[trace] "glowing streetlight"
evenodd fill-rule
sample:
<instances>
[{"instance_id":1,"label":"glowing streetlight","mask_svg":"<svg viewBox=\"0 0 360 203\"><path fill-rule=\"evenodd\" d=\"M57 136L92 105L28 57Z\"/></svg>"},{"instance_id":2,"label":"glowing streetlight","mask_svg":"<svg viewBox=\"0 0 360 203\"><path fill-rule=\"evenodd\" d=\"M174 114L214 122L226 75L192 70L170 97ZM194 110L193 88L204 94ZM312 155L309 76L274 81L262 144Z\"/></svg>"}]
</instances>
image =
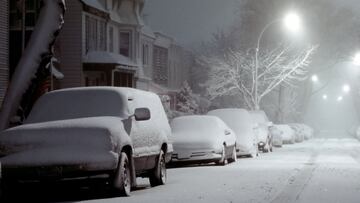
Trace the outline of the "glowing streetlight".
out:
<instances>
[{"instance_id":1,"label":"glowing streetlight","mask_svg":"<svg viewBox=\"0 0 360 203\"><path fill-rule=\"evenodd\" d=\"M351 88L350 87L348 84L344 84L346 85L343 85L343 90L345 93L349 93Z\"/></svg>"},{"instance_id":2,"label":"glowing streetlight","mask_svg":"<svg viewBox=\"0 0 360 203\"><path fill-rule=\"evenodd\" d=\"M325 94L322 96L323 100L327 100L328 98L329 97Z\"/></svg>"},{"instance_id":3,"label":"glowing streetlight","mask_svg":"<svg viewBox=\"0 0 360 203\"><path fill-rule=\"evenodd\" d=\"M314 82L318 82L318 80L319 80L317 75L312 75L311 80Z\"/></svg>"},{"instance_id":4,"label":"glowing streetlight","mask_svg":"<svg viewBox=\"0 0 360 203\"><path fill-rule=\"evenodd\" d=\"M341 102L343 99L342 95L341 97L340 95L337 99L338 102Z\"/></svg>"},{"instance_id":5,"label":"glowing streetlight","mask_svg":"<svg viewBox=\"0 0 360 203\"><path fill-rule=\"evenodd\" d=\"M285 27L290 31L292 32L296 32L300 31L301 27L301 20L299 16L294 12L290 12L285 16L283 20L284 22Z\"/></svg>"},{"instance_id":6,"label":"glowing streetlight","mask_svg":"<svg viewBox=\"0 0 360 203\"><path fill-rule=\"evenodd\" d=\"M262 38L264 34L267 30L269 28L273 25L279 22L283 22L286 29L290 31L291 32L295 32L300 31L301 27L301 20L299 16L294 12L290 12L282 19L276 19L267 24L261 31L257 41L257 46L255 50L255 78L258 78L259 57L259 53L260 45ZM256 104L257 104L259 99L258 94L258 83L259 82L255 81L254 89L255 93L255 97L254 99Z\"/></svg>"},{"instance_id":7,"label":"glowing streetlight","mask_svg":"<svg viewBox=\"0 0 360 203\"><path fill-rule=\"evenodd\" d=\"M360 66L360 52L356 54L353 59L353 64L357 66Z\"/></svg>"}]
</instances>

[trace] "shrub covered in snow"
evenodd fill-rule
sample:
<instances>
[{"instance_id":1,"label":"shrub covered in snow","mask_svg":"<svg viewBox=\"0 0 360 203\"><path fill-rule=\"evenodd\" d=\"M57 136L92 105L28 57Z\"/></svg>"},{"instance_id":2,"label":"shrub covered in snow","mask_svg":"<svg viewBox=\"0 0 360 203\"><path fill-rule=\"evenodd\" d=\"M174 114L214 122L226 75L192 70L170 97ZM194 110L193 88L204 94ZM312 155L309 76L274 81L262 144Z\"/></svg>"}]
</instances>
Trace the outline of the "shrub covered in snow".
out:
<instances>
[{"instance_id":1,"label":"shrub covered in snow","mask_svg":"<svg viewBox=\"0 0 360 203\"><path fill-rule=\"evenodd\" d=\"M197 111L199 107L197 103L194 95L191 88L187 82L188 81L184 81L183 85L177 95L177 110L188 114L195 114Z\"/></svg>"}]
</instances>

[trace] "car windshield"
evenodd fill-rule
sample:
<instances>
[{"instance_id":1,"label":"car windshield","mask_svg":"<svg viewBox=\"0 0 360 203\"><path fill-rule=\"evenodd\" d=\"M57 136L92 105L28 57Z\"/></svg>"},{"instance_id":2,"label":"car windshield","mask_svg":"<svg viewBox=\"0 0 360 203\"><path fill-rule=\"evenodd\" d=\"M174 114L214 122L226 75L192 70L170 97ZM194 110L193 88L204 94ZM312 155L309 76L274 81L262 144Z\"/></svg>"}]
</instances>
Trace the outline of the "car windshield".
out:
<instances>
[{"instance_id":1,"label":"car windshield","mask_svg":"<svg viewBox=\"0 0 360 203\"><path fill-rule=\"evenodd\" d=\"M63 91L59 91L47 94L40 98L35 105L26 122L27 123L35 123L40 122L60 120L91 117L100 116L112 116L123 117L125 112L123 101L120 95L115 91L103 89L88 89L86 90L79 88L78 89Z\"/></svg>"}]
</instances>

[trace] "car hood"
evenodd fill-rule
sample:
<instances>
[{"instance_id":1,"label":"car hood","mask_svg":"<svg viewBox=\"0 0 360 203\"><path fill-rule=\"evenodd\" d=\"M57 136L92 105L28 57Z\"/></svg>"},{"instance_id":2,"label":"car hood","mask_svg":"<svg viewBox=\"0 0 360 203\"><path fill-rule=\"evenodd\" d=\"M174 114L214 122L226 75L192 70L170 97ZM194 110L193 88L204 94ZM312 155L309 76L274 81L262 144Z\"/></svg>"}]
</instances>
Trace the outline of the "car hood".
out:
<instances>
[{"instance_id":1,"label":"car hood","mask_svg":"<svg viewBox=\"0 0 360 203\"><path fill-rule=\"evenodd\" d=\"M0 133L0 156L4 156L15 153L43 148L59 148L63 147L86 148L94 150L113 150L118 147L120 136L118 135L126 135L121 118L115 117L91 117L89 118L83 118L46 122L27 124L22 125L14 128L8 129Z\"/></svg>"}]
</instances>

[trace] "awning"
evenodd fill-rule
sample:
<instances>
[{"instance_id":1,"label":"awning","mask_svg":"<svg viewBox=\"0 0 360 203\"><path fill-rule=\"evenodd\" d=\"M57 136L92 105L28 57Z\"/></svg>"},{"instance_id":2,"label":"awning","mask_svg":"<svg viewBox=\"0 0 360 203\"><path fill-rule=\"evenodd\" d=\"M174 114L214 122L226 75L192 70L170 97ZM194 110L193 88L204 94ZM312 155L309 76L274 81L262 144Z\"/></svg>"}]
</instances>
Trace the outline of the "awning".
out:
<instances>
[{"instance_id":1,"label":"awning","mask_svg":"<svg viewBox=\"0 0 360 203\"><path fill-rule=\"evenodd\" d=\"M101 3L97 0L82 0L82 2L88 6L92 7L104 12L108 12Z\"/></svg>"},{"instance_id":2,"label":"awning","mask_svg":"<svg viewBox=\"0 0 360 203\"><path fill-rule=\"evenodd\" d=\"M132 61L129 58L122 55L108 52L102 51L90 51L92 52L88 52L83 58L83 63L88 63L107 64L115 64L121 66L134 67L138 67L138 65Z\"/></svg>"}]
</instances>

